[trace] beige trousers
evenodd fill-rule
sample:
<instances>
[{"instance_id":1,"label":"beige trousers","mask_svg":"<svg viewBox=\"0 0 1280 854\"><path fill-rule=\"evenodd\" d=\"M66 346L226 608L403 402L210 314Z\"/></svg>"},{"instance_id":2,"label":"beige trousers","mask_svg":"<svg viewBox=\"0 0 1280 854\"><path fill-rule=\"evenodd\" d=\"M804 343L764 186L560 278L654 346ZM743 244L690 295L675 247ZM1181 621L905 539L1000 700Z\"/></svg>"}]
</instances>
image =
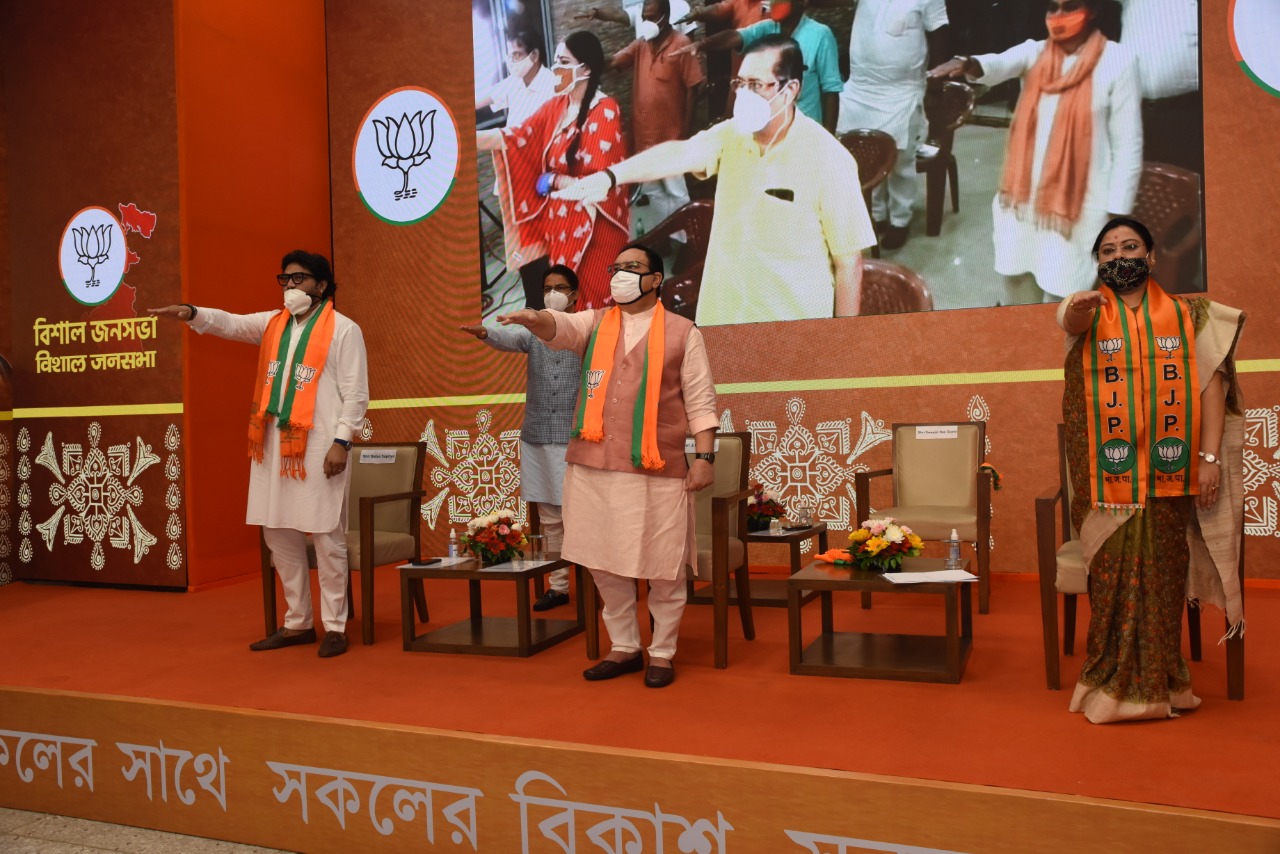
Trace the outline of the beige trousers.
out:
<instances>
[{"instance_id":1,"label":"beige trousers","mask_svg":"<svg viewBox=\"0 0 1280 854\"><path fill-rule=\"evenodd\" d=\"M603 601L603 617L614 651L632 653L642 650L637 604L636 579L617 575L601 570L592 569L591 573ZM649 579L648 609L654 620L653 636L648 651L650 656L670 660L675 656L678 632L687 596L686 582L683 577L677 580Z\"/></svg>"},{"instance_id":2,"label":"beige trousers","mask_svg":"<svg viewBox=\"0 0 1280 854\"><path fill-rule=\"evenodd\" d=\"M294 529L263 527L263 534L282 584L287 605L285 627L291 630L305 629L313 626L314 620L309 580L309 566L305 533ZM346 533L343 528L327 533L311 534L315 548L320 590L322 623L325 631L345 632L348 609L346 594L348 567Z\"/></svg>"}]
</instances>

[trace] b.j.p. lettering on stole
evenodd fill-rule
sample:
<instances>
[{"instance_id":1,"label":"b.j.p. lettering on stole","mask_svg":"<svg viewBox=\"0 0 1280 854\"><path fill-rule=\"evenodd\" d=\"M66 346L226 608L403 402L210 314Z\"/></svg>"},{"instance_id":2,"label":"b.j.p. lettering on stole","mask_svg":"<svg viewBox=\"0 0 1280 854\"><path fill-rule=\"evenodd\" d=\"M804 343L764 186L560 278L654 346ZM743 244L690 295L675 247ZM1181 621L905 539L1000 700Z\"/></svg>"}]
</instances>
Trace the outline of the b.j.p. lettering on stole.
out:
<instances>
[{"instance_id":1,"label":"b.j.p. lettering on stole","mask_svg":"<svg viewBox=\"0 0 1280 854\"><path fill-rule=\"evenodd\" d=\"M51 772L59 788L64 788L64 749L66 753L65 762L76 787L94 791L93 760L93 749L98 743L94 740L40 733L4 730L0 730L0 766L13 765L19 779L26 783L31 783L36 780L36 771Z\"/></svg>"},{"instance_id":2,"label":"b.j.p. lettering on stole","mask_svg":"<svg viewBox=\"0 0 1280 854\"><path fill-rule=\"evenodd\" d=\"M368 819L380 835L391 835L397 828L391 816L380 813L380 797L388 789L391 793L390 811L403 822L413 821L422 813L428 842L435 844L436 807L452 829L450 839L454 845L470 844L472 850L478 850L476 799L484 794L479 789L432 782L318 767L268 761L267 766L282 778L282 784L272 790L279 803L287 803L296 791L299 798L303 823L310 824L309 785L316 784L314 799L333 814L340 828L346 831L346 817L361 811L362 790L366 790Z\"/></svg>"},{"instance_id":3,"label":"b.j.p. lettering on stole","mask_svg":"<svg viewBox=\"0 0 1280 854\"><path fill-rule=\"evenodd\" d=\"M663 811L657 803L651 811L573 801L563 797L527 794L526 789L535 783L553 790L561 796L567 796L566 790L549 775L533 770L524 773L516 781L516 792L509 797L520 805L522 854L558 851L564 854L577 854L579 841L594 847L583 850L601 851L607 854L657 854L671 850L704 854L725 854L726 836L733 828L717 810L715 823L703 817L694 821ZM675 837L673 846L668 844L667 833ZM540 836L531 838L530 833L535 827Z\"/></svg>"}]
</instances>

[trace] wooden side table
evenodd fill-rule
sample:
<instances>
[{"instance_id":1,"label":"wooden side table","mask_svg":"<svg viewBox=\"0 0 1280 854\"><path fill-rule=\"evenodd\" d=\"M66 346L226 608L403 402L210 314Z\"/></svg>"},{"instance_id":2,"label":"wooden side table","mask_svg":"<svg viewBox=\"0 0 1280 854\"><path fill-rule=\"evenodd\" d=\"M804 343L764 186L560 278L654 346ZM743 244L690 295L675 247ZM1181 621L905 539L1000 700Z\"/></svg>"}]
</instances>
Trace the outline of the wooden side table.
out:
<instances>
[{"instance_id":1,"label":"wooden side table","mask_svg":"<svg viewBox=\"0 0 1280 854\"><path fill-rule=\"evenodd\" d=\"M790 672L794 674L893 679L911 681L959 683L973 643L970 582L933 582L914 584L895 584L876 572L814 562L786 580L788 599ZM834 631L832 597L835 592L844 592L942 595L946 620L945 636L932 636ZM821 634L808 646L803 648L802 609L807 591L816 591L821 600ZM945 561L940 558L906 558L903 572L943 570ZM968 569L967 559L961 568Z\"/></svg>"},{"instance_id":2,"label":"wooden side table","mask_svg":"<svg viewBox=\"0 0 1280 854\"><path fill-rule=\"evenodd\" d=\"M584 631L587 625L582 594L585 580L583 570L567 561L553 557L543 562L519 561L483 568L474 560L447 566L436 564L425 566L401 565L400 574L403 650L417 652L440 652L527 657ZM467 580L469 587L470 619L417 635L413 603L425 579ZM576 619L533 619L529 582L564 567L574 567L578 592ZM515 582L516 617L487 617L483 616L482 583L499 581Z\"/></svg>"},{"instance_id":3,"label":"wooden side table","mask_svg":"<svg viewBox=\"0 0 1280 854\"><path fill-rule=\"evenodd\" d=\"M788 544L790 553L790 568L793 575L802 569L801 543L809 539L817 539L818 555L828 550L827 526L825 522L819 522L811 526L795 530L785 530L775 536L767 531L749 532L746 536L746 543ZM786 579L751 578L751 602L753 606L787 607L787 592ZM699 591L690 597L690 602L698 604L713 604L713 595ZM730 587L729 605L737 605L736 589ZM701 590L711 590L709 585Z\"/></svg>"}]
</instances>

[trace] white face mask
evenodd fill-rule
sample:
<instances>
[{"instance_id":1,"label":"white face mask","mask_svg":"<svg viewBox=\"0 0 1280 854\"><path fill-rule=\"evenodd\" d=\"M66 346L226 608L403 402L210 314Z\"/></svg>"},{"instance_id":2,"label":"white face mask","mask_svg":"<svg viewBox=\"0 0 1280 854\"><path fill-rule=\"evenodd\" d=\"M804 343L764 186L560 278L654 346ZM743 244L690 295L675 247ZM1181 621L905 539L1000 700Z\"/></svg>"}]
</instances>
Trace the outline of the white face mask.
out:
<instances>
[{"instance_id":1,"label":"white face mask","mask_svg":"<svg viewBox=\"0 0 1280 854\"><path fill-rule=\"evenodd\" d=\"M546 308L553 311L562 312L570 305L570 299L567 293L557 290L552 290L545 295L544 300L544 304Z\"/></svg>"},{"instance_id":2,"label":"white face mask","mask_svg":"<svg viewBox=\"0 0 1280 854\"><path fill-rule=\"evenodd\" d=\"M533 59L531 55L526 55L523 59L513 61L508 56L507 65L510 75L514 77L523 77L530 71L533 66Z\"/></svg>"},{"instance_id":3,"label":"white face mask","mask_svg":"<svg viewBox=\"0 0 1280 854\"><path fill-rule=\"evenodd\" d=\"M292 316L298 316L304 313L311 307L312 303L311 297L307 294L295 288L289 288L284 291L283 299L285 308Z\"/></svg>"},{"instance_id":4,"label":"white face mask","mask_svg":"<svg viewBox=\"0 0 1280 854\"><path fill-rule=\"evenodd\" d=\"M641 18L637 20L636 29L637 38L649 41L656 39L660 33L660 27L658 23Z\"/></svg>"},{"instance_id":5,"label":"white face mask","mask_svg":"<svg viewBox=\"0 0 1280 854\"><path fill-rule=\"evenodd\" d=\"M743 87L736 92L733 111L733 122L740 131L750 134L755 133L763 129L773 117L772 103L781 93L781 87L770 100Z\"/></svg>"},{"instance_id":6,"label":"white face mask","mask_svg":"<svg viewBox=\"0 0 1280 854\"><path fill-rule=\"evenodd\" d=\"M613 300L620 305L636 302L648 293L642 290L642 278L649 273L630 272L623 270L618 270L612 277L610 281L610 289Z\"/></svg>"}]
</instances>

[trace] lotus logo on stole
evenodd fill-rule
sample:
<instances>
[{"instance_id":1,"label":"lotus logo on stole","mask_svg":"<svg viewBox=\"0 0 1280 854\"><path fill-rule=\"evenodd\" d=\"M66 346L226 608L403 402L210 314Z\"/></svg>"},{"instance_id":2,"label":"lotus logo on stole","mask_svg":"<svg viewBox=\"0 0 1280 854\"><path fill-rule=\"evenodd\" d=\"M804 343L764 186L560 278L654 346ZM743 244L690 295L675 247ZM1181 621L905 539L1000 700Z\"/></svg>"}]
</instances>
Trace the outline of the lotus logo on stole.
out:
<instances>
[{"instance_id":1,"label":"lotus logo on stole","mask_svg":"<svg viewBox=\"0 0 1280 854\"><path fill-rule=\"evenodd\" d=\"M1107 473L1115 475L1123 474L1134 466L1135 458L1133 446L1128 442L1122 439L1112 439L1101 446L1100 465Z\"/></svg>"},{"instance_id":2,"label":"lotus logo on stole","mask_svg":"<svg viewBox=\"0 0 1280 854\"><path fill-rule=\"evenodd\" d=\"M296 383L295 388L296 391L303 391L304 385L313 381L316 375L316 368L302 364L295 365L294 378Z\"/></svg>"},{"instance_id":3,"label":"lotus logo on stole","mask_svg":"<svg viewBox=\"0 0 1280 854\"><path fill-rule=\"evenodd\" d=\"M419 222L438 209L450 193L458 172L460 143L457 125L446 104L430 90L408 85L385 94L371 107L362 120L353 146L353 174L356 188L363 202L376 217L391 224L404 225Z\"/></svg>"},{"instance_id":4,"label":"lotus logo on stole","mask_svg":"<svg viewBox=\"0 0 1280 854\"><path fill-rule=\"evenodd\" d=\"M1162 439L1153 446L1152 462L1156 469L1162 473L1171 474L1185 468L1190 458L1188 446L1179 438L1170 436Z\"/></svg>"},{"instance_id":5,"label":"lotus logo on stole","mask_svg":"<svg viewBox=\"0 0 1280 854\"><path fill-rule=\"evenodd\" d=\"M587 395L589 399L595 398L594 392L602 382L605 371L601 369L592 369L587 371Z\"/></svg>"}]
</instances>

